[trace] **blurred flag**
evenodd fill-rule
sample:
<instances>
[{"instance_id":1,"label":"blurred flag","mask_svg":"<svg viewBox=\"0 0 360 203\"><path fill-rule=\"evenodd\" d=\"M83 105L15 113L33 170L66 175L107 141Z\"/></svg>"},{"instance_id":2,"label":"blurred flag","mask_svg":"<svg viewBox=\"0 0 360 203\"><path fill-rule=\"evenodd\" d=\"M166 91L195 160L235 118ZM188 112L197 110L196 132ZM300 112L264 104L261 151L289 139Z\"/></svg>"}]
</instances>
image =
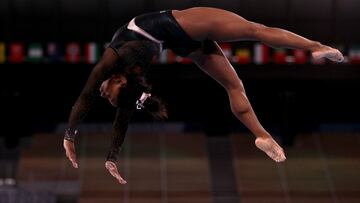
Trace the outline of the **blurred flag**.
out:
<instances>
[{"instance_id":1,"label":"blurred flag","mask_svg":"<svg viewBox=\"0 0 360 203\"><path fill-rule=\"evenodd\" d=\"M168 64L172 64L175 63L176 59L176 55L172 50L168 49L167 52L167 62Z\"/></svg>"},{"instance_id":2,"label":"blurred flag","mask_svg":"<svg viewBox=\"0 0 360 203\"><path fill-rule=\"evenodd\" d=\"M159 58L159 62L160 64L164 64L168 63L168 58L167 57L169 50L167 49L165 50L164 50L160 53Z\"/></svg>"},{"instance_id":3,"label":"blurred flag","mask_svg":"<svg viewBox=\"0 0 360 203\"><path fill-rule=\"evenodd\" d=\"M265 64L269 62L269 56L270 48L267 46L260 43L256 43L254 46L254 63L257 64Z\"/></svg>"},{"instance_id":4,"label":"blurred flag","mask_svg":"<svg viewBox=\"0 0 360 203\"><path fill-rule=\"evenodd\" d=\"M32 43L28 46L27 59L30 62L36 63L37 62L41 62L41 61L43 58L43 49L40 43Z\"/></svg>"},{"instance_id":5,"label":"blurred flag","mask_svg":"<svg viewBox=\"0 0 360 203\"><path fill-rule=\"evenodd\" d=\"M65 56L67 64L68 63L79 63L80 61L80 47L79 43L72 42L72 43L67 44L66 49L66 56Z\"/></svg>"},{"instance_id":6,"label":"blurred flag","mask_svg":"<svg viewBox=\"0 0 360 203\"><path fill-rule=\"evenodd\" d=\"M93 64L97 62L99 60L100 54L99 48L97 44L93 42L91 42L86 44L85 45L85 62L89 64Z\"/></svg>"},{"instance_id":7,"label":"blurred flag","mask_svg":"<svg viewBox=\"0 0 360 203\"><path fill-rule=\"evenodd\" d=\"M59 45L53 42L51 42L47 44L47 62L53 63L60 62L61 58L60 50Z\"/></svg>"},{"instance_id":8,"label":"blurred flag","mask_svg":"<svg viewBox=\"0 0 360 203\"><path fill-rule=\"evenodd\" d=\"M275 64L286 64L287 53L285 49L275 49L274 53L273 57L274 56L273 60Z\"/></svg>"},{"instance_id":9,"label":"blurred flag","mask_svg":"<svg viewBox=\"0 0 360 203\"><path fill-rule=\"evenodd\" d=\"M14 63L23 63L25 58L25 56L24 45L22 43L16 42L15 43L11 43L9 46L9 58L8 56L9 62Z\"/></svg>"},{"instance_id":10,"label":"blurred flag","mask_svg":"<svg viewBox=\"0 0 360 203\"><path fill-rule=\"evenodd\" d=\"M237 49L235 53L235 55L232 60L232 62L234 62L240 64L247 64L251 63L251 55L250 50L245 48L240 48L242 49Z\"/></svg>"},{"instance_id":11,"label":"blurred flag","mask_svg":"<svg viewBox=\"0 0 360 203\"><path fill-rule=\"evenodd\" d=\"M232 48L230 44L226 43L222 43L219 45L223 52L226 57L230 60L231 60L233 54L232 53Z\"/></svg>"},{"instance_id":12,"label":"blurred flag","mask_svg":"<svg viewBox=\"0 0 360 203\"><path fill-rule=\"evenodd\" d=\"M191 64L192 63L192 59L191 59L187 57L176 56L175 59L176 62L183 64Z\"/></svg>"},{"instance_id":13,"label":"blurred flag","mask_svg":"<svg viewBox=\"0 0 360 203\"><path fill-rule=\"evenodd\" d=\"M348 56L349 56L350 63L355 64L360 64L360 46L353 46L349 48Z\"/></svg>"},{"instance_id":14,"label":"blurred flag","mask_svg":"<svg viewBox=\"0 0 360 203\"><path fill-rule=\"evenodd\" d=\"M3 64L6 60L6 50L5 43L1 42L0 43L0 64Z\"/></svg>"},{"instance_id":15,"label":"blurred flag","mask_svg":"<svg viewBox=\"0 0 360 203\"><path fill-rule=\"evenodd\" d=\"M295 62L295 57L291 55L287 55L285 60L287 61L285 62L290 64Z\"/></svg>"},{"instance_id":16,"label":"blurred flag","mask_svg":"<svg viewBox=\"0 0 360 203\"><path fill-rule=\"evenodd\" d=\"M305 50L294 49L296 50L293 50L294 58L294 62L297 64L304 64L308 62L308 58L307 53Z\"/></svg>"},{"instance_id":17,"label":"blurred flag","mask_svg":"<svg viewBox=\"0 0 360 203\"><path fill-rule=\"evenodd\" d=\"M159 63L162 64L170 64L175 63L177 57L174 52L169 49L166 49L162 51L159 57Z\"/></svg>"}]
</instances>

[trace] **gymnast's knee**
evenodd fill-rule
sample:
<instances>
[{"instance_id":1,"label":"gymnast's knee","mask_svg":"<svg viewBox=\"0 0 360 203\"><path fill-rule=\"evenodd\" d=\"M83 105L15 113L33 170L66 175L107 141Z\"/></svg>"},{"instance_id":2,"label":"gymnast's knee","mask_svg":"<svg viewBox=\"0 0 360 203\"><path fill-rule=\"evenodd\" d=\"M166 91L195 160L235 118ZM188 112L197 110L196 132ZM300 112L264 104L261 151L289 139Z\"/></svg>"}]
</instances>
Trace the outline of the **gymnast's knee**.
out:
<instances>
[{"instance_id":1,"label":"gymnast's knee","mask_svg":"<svg viewBox=\"0 0 360 203\"><path fill-rule=\"evenodd\" d=\"M243 98L239 99L235 99L232 101L231 102L231 110L234 115L241 115L249 112L250 108L250 105L248 100L246 96L244 94L242 95L238 95L238 96Z\"/></svg>"},{"instance_id":2,"label":"gymnast's knee","mask_svg":"<svg viewBox=\"0 0 360 203\"><path fill-rule=\"evenodd\" d=\"M224 82L223 85L226 90L228 93L229 94L237 94L241 92L245 93L244 85L243 84L240 78L235 79L237 80L229 80L228 82Z\"/></svg>"},{"instance_id":3,"label":"gymnast's knee","mask_svg":"<svg viewBox=\"0 0 360 203\"><path fill-rule=\"evenodd\" d=\"M240 84L235 87L230 87L232 88L227 89L228 94L230 99L231 107L232 112L236 115L242 114L248 112L250 107L248 99L246 95L245 90L240 80Z\"/></svg>"}]
</instances>

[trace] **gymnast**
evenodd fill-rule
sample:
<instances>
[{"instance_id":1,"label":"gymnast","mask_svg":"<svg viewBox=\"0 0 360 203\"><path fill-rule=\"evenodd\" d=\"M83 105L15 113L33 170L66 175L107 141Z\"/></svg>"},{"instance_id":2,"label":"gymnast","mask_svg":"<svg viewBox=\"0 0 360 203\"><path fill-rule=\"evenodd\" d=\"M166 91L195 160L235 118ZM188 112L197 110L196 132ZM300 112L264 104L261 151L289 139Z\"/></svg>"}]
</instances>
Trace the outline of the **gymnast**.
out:
<instances>
[{"instance_id":1,"label":"gymnast","mask_svg":"<svg viewBox=\"0 0 360 203\"><path fill-rule=\"evenodd\" d=\"M117 110L113 126L113 131L111 145L104 167L122 184L126 183L119 173L115 163L126 134L130 116L137 110L144 110L150 112L155 118L162 119L167 118L167 112L165 106L161 100L151 94L151 85L147 82L145 77L150 63L164 49L171 49L175 54L192 59L195 64L222 85L228 95L232 112L255 136L255 145L272 159L278 163L286 160L285 154L283 150L266 130L261 125L247 97L241 80L219 46L217 42L231 42L243 40L250 40L259 41L273 47L279 47L293 49L300 49L310 51L314 59L326 58L332 61L341 62L344 58L339 50L308 39L283 29L268 27L259 23L251 22L236 14L228 11L215 8L201 7L196 7L183 10L168 10L140 15L134 18L128 23L119 28L114 35L109 45L105 50L102 57L93 69L80 95L71 110L63 144L67 157L75 168L78 168L74 143L77 132L77 125L81 122L92 105L96 97L101 96L107 99Z\"/></svg>"}]
</instances>

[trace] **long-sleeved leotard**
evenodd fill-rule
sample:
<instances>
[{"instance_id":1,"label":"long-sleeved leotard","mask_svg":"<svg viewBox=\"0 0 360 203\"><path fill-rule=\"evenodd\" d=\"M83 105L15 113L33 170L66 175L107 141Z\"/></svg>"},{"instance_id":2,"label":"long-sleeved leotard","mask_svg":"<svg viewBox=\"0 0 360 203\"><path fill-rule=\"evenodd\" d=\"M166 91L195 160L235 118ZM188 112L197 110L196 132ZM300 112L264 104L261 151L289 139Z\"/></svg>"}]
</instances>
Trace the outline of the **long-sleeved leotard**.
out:
<instances>
[{"instance_id":1,"label":"long-sleeved leotard","mask_svg":"<svg viewBox=\"0 0 360 203\"><path fill-rule=\"evenodd\" d=\"M116 73L116 63L118 59L117 55L113 53L109 50L106 50L100 62L95 66L90 75L80 95L72 108L69 119L68 126L68 130L70 130L70 135L68 140L72 141L71 134L76 130L77 126L84 118L92 105L94 101L98 96L100 87L102 82L108 78L113 74Z\"/></svg>"},{"instance_id":2,"label":"long-sleeved leotard","mask_svg":"<svg viewBox=\"0 0 360 203\"><path fill-rule=\"evenodd\" d=\"M99 89L103 81L107 79L113 74L123 72L127 69L136 66L144 68L149 65L154 55L158 54L160 49L159 45L142 35L127 28L128 23L117 30L109 46L110 49L106 49L102 58L92 71L80 95L74 105L70 114L68 127L65 133L65 140L74 141L77 125L83 120L93 104L95 100L99 95ZM192 40L180 26L172 15L171 11L165 11L146 14L136 17L135 22L143 29L163 42L164 48L169 48L179 55L185 56L199 47L201 43ZM129 118L121 114L124 112L119 109L114 124L114 132L111 147L108 158L114 160L115 154L118 153L120 147L123 142L127 127L124 127Z\"/></svg>"},{"instance_id":3,"label":"long-sleeved leotard","mask_svg":"<svg viewBox=\"0 0 360 203\"><path fill-rule=\"evenodd\" d=\"M136 44L136 47L128 46L124 46L121 52L125 54L121 55L130 57L125 58L118 55L111 49L106 50L100 62L93 69L80 95L72 108L69 119L68 127L65 135L65 139L73 142L74 141L76 129L78 125L84 118L93 105L94 101L100 96L99 90L101 83L112 75L118 73L128 70L128 67L149 64L151 60L150 57L140 56L142 58L135 57L134 59L132 52L138 53L139 49L144 49L140 46L145 43ZM118 108L117 115L114 122L113 131L112 142L108 158L112 160L116 160L116 154L119 150L118 149L122 144L126 133L127 123L131 113L129 112L135 106L135 102L131 103L125 101L121 101ZM138 83L136 82L131 82L137 79L135 78L129 78L127 83ZM138 88L140 92L135 94L139 97L141 94L142 89ZM128 98L124 95L124 99L133 100L137 98ZM143 61L139 64L137 61L141 59ZM128 86L133 86L132 84L128 84Z\"/></svg>"},{"instance_id":4,"label":"long-sleeved leotard","mask_svg":"<svg viewBox=\"0 0 360 203\"><path fill-rule=\"evenodd\" d=\"M124 142L128 127L130 117L133 112L132 110L126 110L126 108L118 107L117 110L116 117L113 124L113 132L111 140L111 144L107 157L107 161L111 161L114 162L117 160L120 149Z\"/></svg>"}]
</instances>

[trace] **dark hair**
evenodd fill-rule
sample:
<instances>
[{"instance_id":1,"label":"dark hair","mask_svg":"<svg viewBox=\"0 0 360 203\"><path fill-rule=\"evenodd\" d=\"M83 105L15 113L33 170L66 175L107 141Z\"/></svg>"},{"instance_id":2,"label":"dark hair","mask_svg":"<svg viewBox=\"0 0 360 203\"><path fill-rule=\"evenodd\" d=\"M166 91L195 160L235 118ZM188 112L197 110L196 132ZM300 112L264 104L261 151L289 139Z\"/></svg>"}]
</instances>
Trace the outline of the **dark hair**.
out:
<instances>
[{"instance_id":1,"label":"dark hair","mask_svg":"<svg viewBox=\"0 0 360 203\"><path fill-rule=\"evenodd\" d=\"M126 108L130 111L136 109L136 103L140 98L143 93L151 93L151 85L146 82L145 76L139 76L135 77L131 75L126 76L127 80L127 85L121 91L119 95L119 106ZM145 100L143 104L143 109L151 115L154 119L159 120L163 120L168 118L167 110L166 105L159 97L152 95Z\"/></svg>"},{"instance_id":2,"label":"dark hair","mask_svg":"<svg viewBox=\"0 0 360 203\"><path fill-rule=\"evenodd\" d=\"M168 118L168 115L166 105L161 99L155 96L150 96L144 103L144 109L152 115L152 117L158 120L163 120Z\"/></svg>"},{"instance_id":3,"label":"dark hair","mask_svg":"<svg viewBox=\"0 0 360 203\"><path fill-rule=\"evenodd\" d=\"M141 98L142 93L150 93L152 87L146 80L146 74L147 68L150 64L154 56L158 53L159 49L158 45L153 42L149 41L136 41L124 46L121 52L124 53L121 58L124 60L122 64L124 66L122 73L127 79L127 84L125 88L120 92L119 97L119 105L125 108L132 108L128 111L136 109L136 101ZM150 96L152 97L147 98L143 105L144 105L144 110L149 113L154 119L161 120L168 118L166 105L161 99L155 96Z\"/></svg>"}]
</instances>

